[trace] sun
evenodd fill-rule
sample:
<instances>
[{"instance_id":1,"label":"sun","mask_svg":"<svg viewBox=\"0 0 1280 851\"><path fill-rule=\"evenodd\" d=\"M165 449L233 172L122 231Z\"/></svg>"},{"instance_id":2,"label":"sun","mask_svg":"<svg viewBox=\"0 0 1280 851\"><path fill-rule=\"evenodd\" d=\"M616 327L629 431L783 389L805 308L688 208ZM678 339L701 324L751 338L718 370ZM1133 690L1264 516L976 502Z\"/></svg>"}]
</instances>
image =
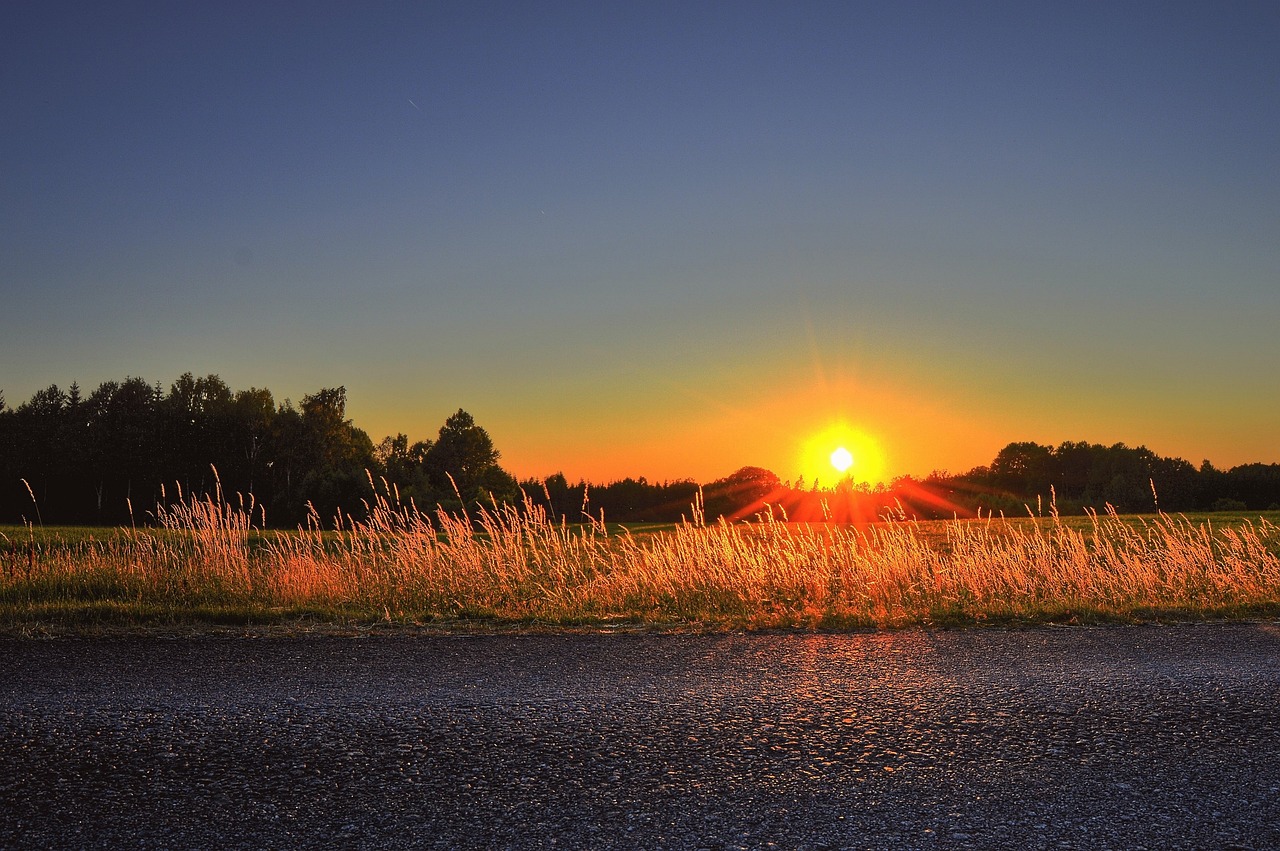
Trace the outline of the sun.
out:
<instances>
[{"instance_id":1,"label":"sun","mask_svg":"<svg viewBox=\"0 0 1280 851\"><path fill-rule=\"evenodd\" d=\"M843 481L872 484L882 481L885 474L885 455L880 441L862 429L840 422L831 424L801 441L799 447L799 471L807 485L818 484L822 487L832 487Z\"/></svg>"}]
</instances>

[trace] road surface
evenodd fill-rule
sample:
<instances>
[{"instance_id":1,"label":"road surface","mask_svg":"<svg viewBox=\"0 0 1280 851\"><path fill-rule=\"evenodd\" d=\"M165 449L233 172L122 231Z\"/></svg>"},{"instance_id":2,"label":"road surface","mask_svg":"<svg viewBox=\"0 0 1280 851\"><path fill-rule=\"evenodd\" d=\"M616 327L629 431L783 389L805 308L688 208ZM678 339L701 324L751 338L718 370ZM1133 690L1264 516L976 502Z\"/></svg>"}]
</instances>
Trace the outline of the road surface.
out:
<instances>
[{"instance_id":1,"label":"road surface","mask_svg":"<svg viewBox=\"0 0 1280 851\"><path fill-rule=\"evenodd\" d=\"M0 846L11 848L262 847L435 848L1280 848L1280 625L1254 624L1011 631L918 631L833 635L222 638L0 641Z\"/></svg>"}]
</instances>

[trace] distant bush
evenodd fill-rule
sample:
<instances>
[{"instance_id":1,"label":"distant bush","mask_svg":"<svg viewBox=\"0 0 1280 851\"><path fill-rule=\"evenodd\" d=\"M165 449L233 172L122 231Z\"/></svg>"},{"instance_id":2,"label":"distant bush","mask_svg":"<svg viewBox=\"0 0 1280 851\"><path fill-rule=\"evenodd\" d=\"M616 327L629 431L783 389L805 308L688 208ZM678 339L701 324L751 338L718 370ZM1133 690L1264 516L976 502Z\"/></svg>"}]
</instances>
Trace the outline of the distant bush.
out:
<instances>
[{"instance_id":1,"label":"distant bush","mask_svg":"<svg viewBox=\"0 0 1280 851\"><path fill-rule=\"evenodd\" d=\"M1236 499L1223 497L1215 500L1212 506L1212 510L1216 512L1239 512L1247 510L1248 507L1245 502Z\"/></svg>"}]
</instances>

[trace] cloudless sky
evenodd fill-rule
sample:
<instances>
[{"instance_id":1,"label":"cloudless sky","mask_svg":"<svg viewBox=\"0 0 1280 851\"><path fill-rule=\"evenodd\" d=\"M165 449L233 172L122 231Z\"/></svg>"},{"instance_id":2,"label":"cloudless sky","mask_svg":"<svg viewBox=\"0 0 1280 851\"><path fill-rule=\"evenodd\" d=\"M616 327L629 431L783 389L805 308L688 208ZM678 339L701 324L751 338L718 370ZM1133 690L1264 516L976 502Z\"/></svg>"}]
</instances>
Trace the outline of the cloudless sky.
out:
<instances>
[{"instance_id":1,"label":"cloudless sky","mask_svg":"<svg viewBox=\"0 0 1280 851\"><path fill-rule=\"evenodd\" d=\"M516 476L716 478L751 463L790 477L825 473L805 452L835 437L860 443L864 477L963 470L988 461L1010 440L1124 442L1219 467L1280 457L1280 3L1040 2L997 3L4 3L0 15L0 386L12 407L45 386L139 377L168 386L181 372L217 373L234 389L269 387L279 400L345 384L349 415L377 441L396 431L427 439L460 406L487 428Z\"/></svg>"}]
</instances>

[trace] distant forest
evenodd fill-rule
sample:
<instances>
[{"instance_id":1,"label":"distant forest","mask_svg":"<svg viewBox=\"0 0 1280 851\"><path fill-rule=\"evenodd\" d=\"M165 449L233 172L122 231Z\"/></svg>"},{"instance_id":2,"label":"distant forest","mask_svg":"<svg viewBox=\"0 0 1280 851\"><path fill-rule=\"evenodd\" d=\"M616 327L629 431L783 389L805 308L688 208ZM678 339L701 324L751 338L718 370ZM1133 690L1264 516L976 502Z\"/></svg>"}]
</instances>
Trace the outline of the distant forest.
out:
<instances>
[{"instance_id":1,"label":"distant forest","mask_svg":"<svg viewBox=\"0 0 1280 851\"><path fill-rule=\"evenodd\" d=\"M288 529L315 520L329 528L339 515L361 518L377 491L428 513L439 507L454 512L527 499L570 522L585 520L671 522L690 516L696 501L707 518L750 518L765 512L790 520L864 522L885 518L945 518L1002 512L1010 516L1049 512L1050 499L1062 515L1113 507L1120 512L1280 509L1280 464L1248 464L1224 470L1157 455L1144 447L1067 442L1055 447L1028 442L1010 443L987 465L955 475L937 471L922 479L903 477L875 488L845 484L827 490L784 481L768 470L747 466L715 482L624 480L606 483L569 482L563 474L519 482L499 465L500 455L488 433L464 410L449 416L434 438L412 442L402 433L376 443L346 417L346 388L325 388L294 402L278 402L268 389L231 390L216 374L198 378L187 372L167 389L139 378L105 382L86 397L74 382L66 391L52 385L11 409L0 392L0 523L146 525L156 507L188 496L221 493L233 503L252 494L256 523Z\"/></svg>"}]
</instances>

